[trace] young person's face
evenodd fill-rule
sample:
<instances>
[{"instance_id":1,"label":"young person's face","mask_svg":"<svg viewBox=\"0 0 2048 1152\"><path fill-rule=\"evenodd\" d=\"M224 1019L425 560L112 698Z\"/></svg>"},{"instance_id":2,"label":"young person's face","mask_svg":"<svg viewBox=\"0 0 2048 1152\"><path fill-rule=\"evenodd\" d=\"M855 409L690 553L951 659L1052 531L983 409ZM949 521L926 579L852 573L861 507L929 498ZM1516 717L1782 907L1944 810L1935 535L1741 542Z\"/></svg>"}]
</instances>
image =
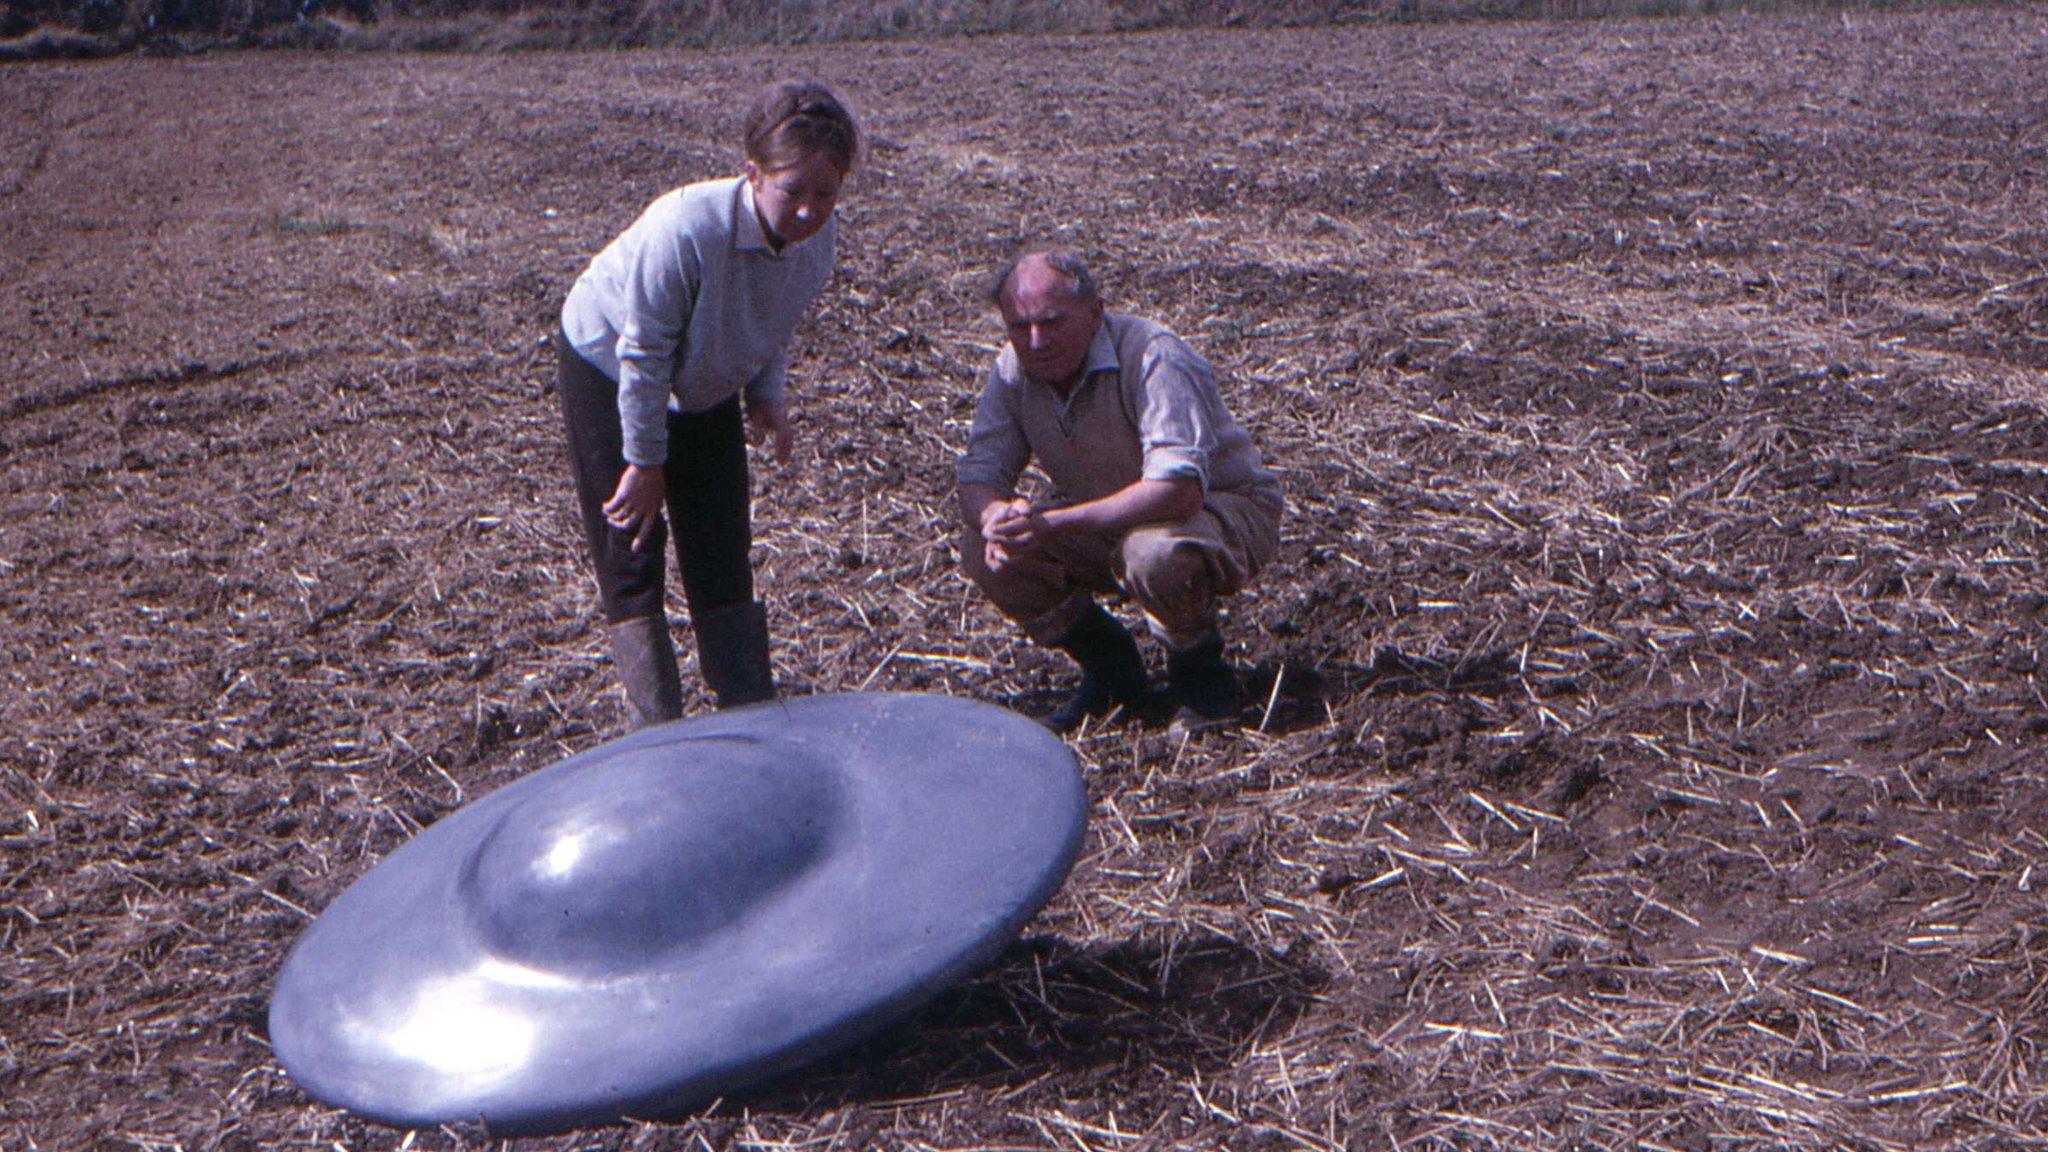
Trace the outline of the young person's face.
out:
<instances>
[{"instance_id":1,"label":"young person's face","mask_svg":"<svg viewBox=\"0 0 2048 1152\"><path fill-rule=\"evenodd\" d=\"M1081 370L1103 312L1099 301L1084 303L1076 297L1073 285L1050 265L1029 258L1015 268L998 304L1008 338L1022 367L1033 378L1052 385L1070 385Z\"/></svg>"},{"instance_id":2,"label":"young person's face","mask_svg":"<svg viewBox=\"0 0 2048 1152\"><path fill-rule=\"evenodd\" d=\"M763 170L749 160L744 171L752 189L759 219L775 247L798 243L813 237L832 216L844 176L832 158L824 152L814 152L793 166L772 171Z\"/></svg>"}]
</instances>

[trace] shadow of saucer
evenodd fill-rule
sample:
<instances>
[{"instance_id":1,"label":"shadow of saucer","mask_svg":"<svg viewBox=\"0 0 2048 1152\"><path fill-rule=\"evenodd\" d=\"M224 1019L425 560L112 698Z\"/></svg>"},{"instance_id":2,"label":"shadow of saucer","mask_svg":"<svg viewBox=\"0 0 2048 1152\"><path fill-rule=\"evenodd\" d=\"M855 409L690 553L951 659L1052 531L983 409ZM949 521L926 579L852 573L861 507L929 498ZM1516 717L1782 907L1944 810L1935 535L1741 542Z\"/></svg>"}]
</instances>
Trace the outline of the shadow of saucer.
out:
<instances>
[{"instance_id":1,"label":"shadow of saucer","mask_svg":"<svg viewBox=\"0 0 2048 1152\"><path fill-rule=\"evenodd\" d=\"M1177 1076L1216 1073L1260 1029L1283 1029L1305 1009L1328 979L1322 970L1288 954L1252 948L1221 936L1156 943L1127 942L1083 951L1055 938L1037 937L1014 944L993 967L949 991L909 1018L859 1045L728 1103L722 1111L796 1113L941 1096L969 1087L1000 1092L1054 1074L1082 1077L1106 1069L1142 1068Z\"/></svg>"}]
</instances>

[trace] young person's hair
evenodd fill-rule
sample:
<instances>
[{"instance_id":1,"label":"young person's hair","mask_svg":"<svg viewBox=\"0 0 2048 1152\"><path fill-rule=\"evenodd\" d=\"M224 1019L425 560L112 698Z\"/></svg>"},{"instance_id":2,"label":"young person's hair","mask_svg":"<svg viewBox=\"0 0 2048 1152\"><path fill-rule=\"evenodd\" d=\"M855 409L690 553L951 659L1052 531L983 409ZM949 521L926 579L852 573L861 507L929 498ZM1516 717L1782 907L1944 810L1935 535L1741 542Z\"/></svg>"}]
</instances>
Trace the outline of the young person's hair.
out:
<instances>
[{"instance_id":1,"label":"young person's hair","mask_svg":"<svg viewBox=\"0 0 2048 1152\"><path fill-rule=\"evenodd\" d=\"M861 155L861 134L855 119L829 87L817 82L780 82L762 90L747 114L744 132L745 157L762 171L775 172L794 167L820 152L829 157L843 175L852 173Z\"/></svg>"},{"instance_id":2,"label":"young person's hair","mask_svg":"<svg viewBox=\"0 0 2048 1152\"><path fill-rule=\"evenodd\" d=\"M1071 250L1060 248L1033 248L1025 251L998 268L987 284L986 297L990 304L1000 307L1004 293L1012 277L1021 265L1032 260L1042 261L1069 283L1077 303L1086 308L1101 299L1097 282L1082 258Z\"/></svg>"}]
</instances>

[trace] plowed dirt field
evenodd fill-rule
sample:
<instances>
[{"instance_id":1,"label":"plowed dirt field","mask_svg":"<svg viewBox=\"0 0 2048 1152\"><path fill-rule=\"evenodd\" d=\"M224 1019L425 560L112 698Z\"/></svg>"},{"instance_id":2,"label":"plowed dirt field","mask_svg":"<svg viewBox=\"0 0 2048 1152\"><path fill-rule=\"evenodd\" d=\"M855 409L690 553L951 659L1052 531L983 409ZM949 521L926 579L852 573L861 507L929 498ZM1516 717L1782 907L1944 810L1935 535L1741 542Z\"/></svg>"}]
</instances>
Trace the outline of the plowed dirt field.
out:
<instances>
[{"instance_id":1,"label":"plowed dirt field","mask_svg":"<svg viewBox=\"0 0 2048 1152\"><path fill-rule=\"evenodd\" d=\"M2048 574L2048 8L2016 6L1895 15L1284 30L830 46L771 51L452 57L231 54L0 69L0 1070L0 1148L31 1149L494 1148L480 1128L397 1134L311 1102L275 1067L263 1035L270 984L307 918L410 835L460 804L620 730L589 580L579 555L543 332L582 263L663 189L737 170L737 102L762 80L807 73L839 85L876 137L871 163L843 204L842 263L796 353L797 459L756 464L758 564L787 691L944 691L1042 711L1068 677L969 595L952 555L950 474L998 328L977 295L989 266L1027 241L1065 240L1095 259L1113 307L1167 321L1210 356L1293 500L1282 562L1231 619L1257 698L1241 729L1193 738L1113 724L1077 739L1095 808L1085 855L1062 894L997 966L848 1057L682 1122L518 1143L536 1149L2039 1148L2048 1138Z\"/></svg>"}]
</instances>

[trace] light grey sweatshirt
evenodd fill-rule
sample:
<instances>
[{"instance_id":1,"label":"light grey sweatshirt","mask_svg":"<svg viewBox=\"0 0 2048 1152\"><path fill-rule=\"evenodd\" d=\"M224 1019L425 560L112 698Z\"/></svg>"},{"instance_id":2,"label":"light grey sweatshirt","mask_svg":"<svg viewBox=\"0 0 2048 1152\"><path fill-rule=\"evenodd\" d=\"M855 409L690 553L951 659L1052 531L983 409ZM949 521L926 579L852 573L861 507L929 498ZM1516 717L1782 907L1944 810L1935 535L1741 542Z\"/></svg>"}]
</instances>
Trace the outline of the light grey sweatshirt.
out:
<instances>
[{"instance_id":1,"label":"light grey sweatshirt","mask_svg":"<svg viewBox=\"0 0 2048 1152\"><path fill-rule=\"evenodd\" d=\"M811 239L774 252L764 234L747 180L737 177L691 184L655 199L635 222L594 258L568 295L561 317L565 335L583 357L620 384L619 405L626 461L647 467L663 464L668 446L664 411L697 412L713 408L744 389L749 405L783 402L787 345L795 326L831 274L835 256L836 217Z\"/></svg>"}]
</instances>

